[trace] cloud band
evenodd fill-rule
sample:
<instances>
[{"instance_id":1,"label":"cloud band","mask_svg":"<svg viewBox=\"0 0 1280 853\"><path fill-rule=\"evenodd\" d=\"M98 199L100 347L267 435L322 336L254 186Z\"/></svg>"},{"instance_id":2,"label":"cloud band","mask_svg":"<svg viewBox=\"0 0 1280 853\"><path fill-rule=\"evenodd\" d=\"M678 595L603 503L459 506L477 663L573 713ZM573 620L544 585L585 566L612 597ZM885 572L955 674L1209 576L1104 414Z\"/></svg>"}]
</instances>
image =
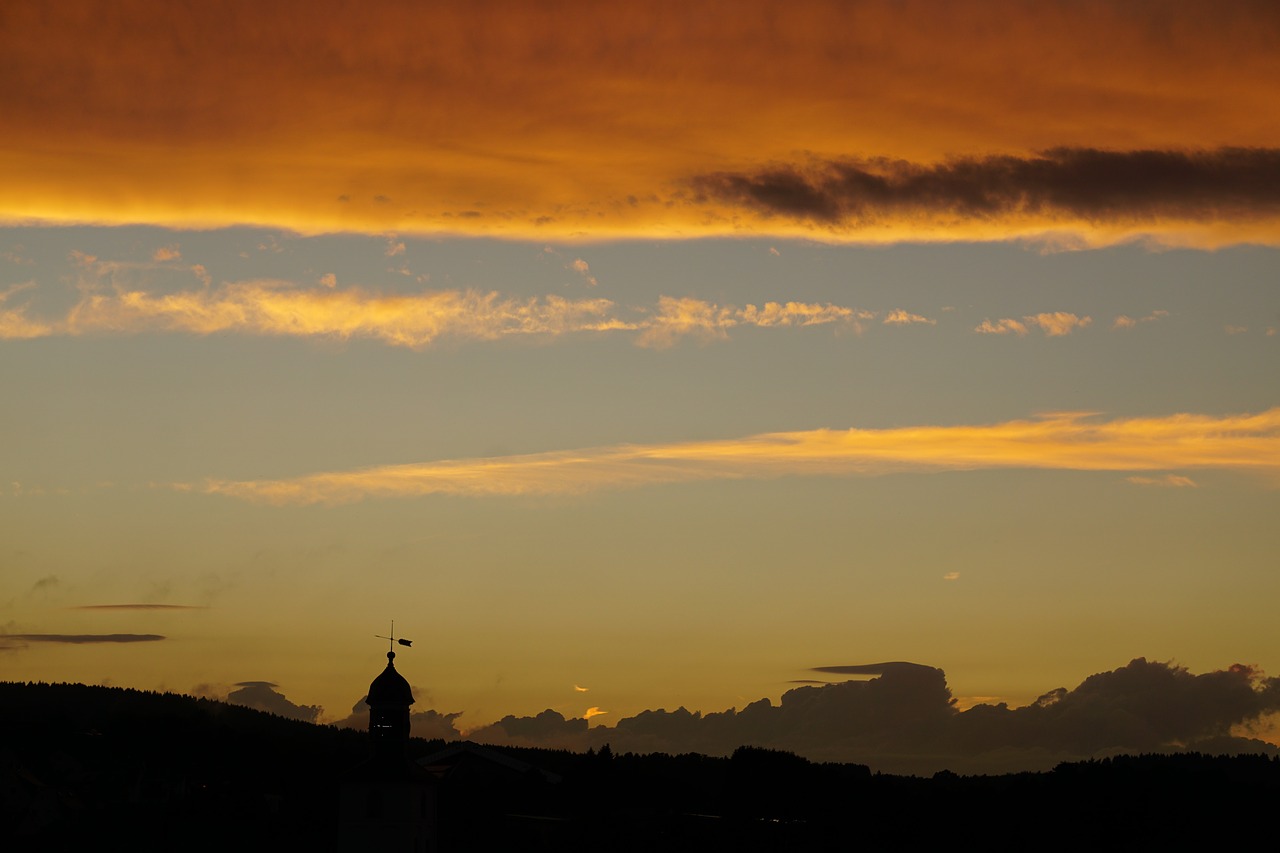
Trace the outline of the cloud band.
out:
<instances>
[{"instance_id":1,"label":"cloud band","mask_svg":"<svg viewBox=\"0 0 1280 853\"><path fill-rule=\"evenodd\" d=\"M290 479L237 481L217 479L183 487L268 504L341 504L372 497L410 497L435 494L475 496L577 494L600 490L705 480L815 476L869 476L904 471L1011 469L1147 472L1175 469L1212 469L1251 472L1273 479L1280 475L1280 407L1257 414L1218 417L1191 414L1100 421L1083 414L1063 413L977 426L926 426L871 430L820 430L763 434L740 439L651 445L624 445L514 456L443 461L314 474Z\"/></svg>"}]
</instances>

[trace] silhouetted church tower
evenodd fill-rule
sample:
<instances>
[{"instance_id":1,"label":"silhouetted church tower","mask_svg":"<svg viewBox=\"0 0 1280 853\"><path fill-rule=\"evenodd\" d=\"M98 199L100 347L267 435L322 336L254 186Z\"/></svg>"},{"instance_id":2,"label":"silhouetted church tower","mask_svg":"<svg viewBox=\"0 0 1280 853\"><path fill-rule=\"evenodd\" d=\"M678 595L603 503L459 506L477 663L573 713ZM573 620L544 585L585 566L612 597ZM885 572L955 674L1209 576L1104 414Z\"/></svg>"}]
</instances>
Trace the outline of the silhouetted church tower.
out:
<instances>
[{"instance_id":1,"label":"silhouetted church tower","mask_svg":"<svg viewBox=\"0 0 1280 853\"><path fill-rule=\"evenodd\" d=\"M410 685L394 666L396 640L391 637L393 651L388 651L386 668L371 682L366 700L370 709L369 726L371 757L343 775L339 805L340 849L358 851L395 851L399 853L433 853L436 849L436 779L408 758L410 730L410 705L415 703ZM410 641L400 640L400 644L408 646Z\"/></svg>"},{"instance_id":2,"label":"silhouetted church tower","mask_svg":"<svg viewBox=\"0 0 1280 853\"><path fill-rule=\"evenodd\" d=\"M374 756L406 756L410 729L409 706L415 702L409 682L396 671L394 664L395 652L390 650L387 654L388 663L383 672L375 678L370 685L366 700L370 709L369 730Z\"/></svg>"}]
</instances>

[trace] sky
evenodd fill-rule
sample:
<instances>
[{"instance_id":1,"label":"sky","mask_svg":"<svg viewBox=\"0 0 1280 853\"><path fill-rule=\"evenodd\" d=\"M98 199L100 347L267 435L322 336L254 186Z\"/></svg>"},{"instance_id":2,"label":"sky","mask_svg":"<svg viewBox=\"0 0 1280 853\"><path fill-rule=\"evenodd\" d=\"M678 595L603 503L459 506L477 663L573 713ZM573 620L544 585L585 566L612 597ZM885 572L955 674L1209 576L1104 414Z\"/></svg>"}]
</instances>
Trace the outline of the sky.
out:
<instances>
[{"instance_id":1,"label":"sky","mask_svg":"<svg viewBox=\"0 0 1280 853\"><path fill-rule=\"evenodd\" d=\"M345 719L383 665L390 626L415 642L396 659L426 711L462 734L543 712L605 728L658 709L718 713L853 675L846 691L941 671L955 709L1022 706L1105 673L1201 674L1264 695L1279 672L1280 360L1280 15L1269 2L562 3L199 4L157 12L150 3L19 2L0 16L0 679L87 682L281 702L320 722ZM1280 707L1271 699L1215 717L1215 733Z\"/></svg>"}]
</instances>

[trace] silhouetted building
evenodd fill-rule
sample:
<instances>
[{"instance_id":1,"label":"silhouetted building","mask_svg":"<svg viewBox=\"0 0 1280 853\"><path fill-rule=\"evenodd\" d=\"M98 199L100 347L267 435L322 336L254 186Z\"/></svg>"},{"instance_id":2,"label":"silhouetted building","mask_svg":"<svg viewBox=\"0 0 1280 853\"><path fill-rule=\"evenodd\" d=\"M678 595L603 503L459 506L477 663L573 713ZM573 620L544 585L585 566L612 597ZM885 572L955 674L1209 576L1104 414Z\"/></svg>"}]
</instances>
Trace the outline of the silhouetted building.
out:
<instances>
[{"instance_id":1,"label":"silhouetted building","mask_svg":"<svg viewBox=\"0 0 1280 853\"><path fill-rule=\"evenodd\" d=\"M359 851L394 851L406 853L433 853L436 849L436 779L408 758L410 707L414 702L411 686L396 670L394 664L395 652L390 651L386 668L371 683L366 701L370 709L369 731L371 744L371 758L346 773L343 778L339 807L341 849Z\"/></svg>"}]
</instances>

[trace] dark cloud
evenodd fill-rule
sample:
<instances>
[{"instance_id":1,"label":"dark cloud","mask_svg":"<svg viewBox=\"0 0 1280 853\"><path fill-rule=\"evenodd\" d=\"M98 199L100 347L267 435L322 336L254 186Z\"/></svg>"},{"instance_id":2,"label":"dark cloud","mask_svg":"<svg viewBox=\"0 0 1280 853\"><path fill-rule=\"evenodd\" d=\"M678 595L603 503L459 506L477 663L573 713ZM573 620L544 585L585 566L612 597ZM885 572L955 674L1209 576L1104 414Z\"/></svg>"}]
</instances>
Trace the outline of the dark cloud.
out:
<instances>
[{"instance_id":1,"label":"dark cloud","mask_svg":"<svg viewBox=\"0 0 1280 853\"><path fill-rule=\"evenodd\" d=\"M750 172L720 172L697 176L690 182L701 198L748 207L776 216L834 224L858 226L905 215L939 214L970 219L993 219L1016 215L1067 215L1095 221L1129 221L1171 217L1194 221L1246 219L1280 212L1280 148L1220 148L1212 150L1149 150L1117 151L1088 148L1057 148L1029 157L995 156L956 159L928 165L884 158L817 161L801 165L783 165Z\"/></svg>"},{"instance_id":2,"label":"dark cloud","mask_svg":"<svg viewBox=\"0 0 1280 853\"><path fill-rule=\"evenodd\" d=\"M976 706L960 716L965 742L977 749L1033 745L1055 751L1084 755L1116 750L1148 751L1230 737L1233 727L1280 710L1280 678L1267 679L1250 666L1235 665L1227 669L1194 676L1184 668L1138 658L1123 668L1091 676L1073 690L1058 688L1043 695L1029 706L1009 711L1006 706Z\"/></svg>"},{"instance_id":3,"label":"dark cloud","mask_svg":"<svg viewBox=\"0 0 1280 853\"><path fill-rule=\"evenodd\" d=\"M163 635L147 634L11 634L0 636L1 641L19 641L25 643L35 643L39 642L73 644L112 643L131 643L161 641L167 638Z\"/></svg>"},{"instance_id":4,"label":"dark cloud","mask_svg":"<svg viewBox=\"0 0 1280 853\"><path fill-rule=\"evenodd\" d=\"M133 603L131 604L113 604L81 605L70 608L80 610L197 610L206 609L208 607L187 605L159 604L143 604Z\"/></svg>"},{"instance_id":5,"label":"dark cloud","mask_svg":"<svg viewBox=\"0 0 1280 853\"><path fill-rule=\"evenodd\" d=\"M535 745L551 741L585 747L584 737L588 731L588 721L583 718L567 718L550 708L532 717L517 717L509 715L490 725L469 733L470 739L493 744L514 745Z\"/></svg>"},{"instance_id":6,"label":"dark cloud","mask_svg":"<svg viewBox=\"0 0 1280 853\"><path fill-rule=\"evenodd\" d=\"M235 684L239 689L230 692L225 699L228 703L256 709L287 718L313 723L317 722L323 709L319 706L298 705L287 699L285 695L276 690L277 684L264 681L247 681Z\"/></svg>"},{"instance_id":7,"label":"dark cloud","mask_svg":"<svg viewBox=\"0 0 1280 853\"><path fill-rule=\"evenodd\" d=\"M941 769L977 773L1048 769L1060 762L1113 754L1194 749L1216 752L1278 750L1261 742L1232 736L1236 730L1280 709L1280 682L1244 665L1196 676L1180 666L1138 659L1119 669L1091 676L1073 690L1058 687L1028 706L981 705L959 712L941 669L906 662L818 667L816 671L876 677L787 690L777 706L764 698L739 710L705 714L684 709L647 711L588 731L585 720L567 720L549 709L534 717L509 717L468 735L476 741L581 748L609 743L614 751L729 754L742 744L791 751L813 759L865 763L886 772L931 773Z\"/></svg>"},{"instance_id":8,"label":"dark cloud","mask_svg":"<svg viewBox=\"0 0 1280 853\"><path fill-rule=\"evenodd\" d=\"M914 675L926 678L932 678L934 674L941 671L933 667L907 662L898 661L872 664L825 666L813 667L812 671L832 674L875 675L881 675L891 672L900 673L907 676Z\"/></svg>"},{"instance_id":9,"label":"dark cloud","mask_svg":"<svg viewBox=\"0 0 1280 853\"><path fill-rule=\"evenodd\" d=\"M410 713L410 736L428 739L440 739L448 741L460 740L462 736L455 725L455 720L461 716L463 712L441 713L430 709ZM333 725L343 728L367 729L369 707L365 696L352 707L352 713L344 718L334 721ZM420 696L416 687L413 691L415 697Z\"/></svg>"}]
</instances>

